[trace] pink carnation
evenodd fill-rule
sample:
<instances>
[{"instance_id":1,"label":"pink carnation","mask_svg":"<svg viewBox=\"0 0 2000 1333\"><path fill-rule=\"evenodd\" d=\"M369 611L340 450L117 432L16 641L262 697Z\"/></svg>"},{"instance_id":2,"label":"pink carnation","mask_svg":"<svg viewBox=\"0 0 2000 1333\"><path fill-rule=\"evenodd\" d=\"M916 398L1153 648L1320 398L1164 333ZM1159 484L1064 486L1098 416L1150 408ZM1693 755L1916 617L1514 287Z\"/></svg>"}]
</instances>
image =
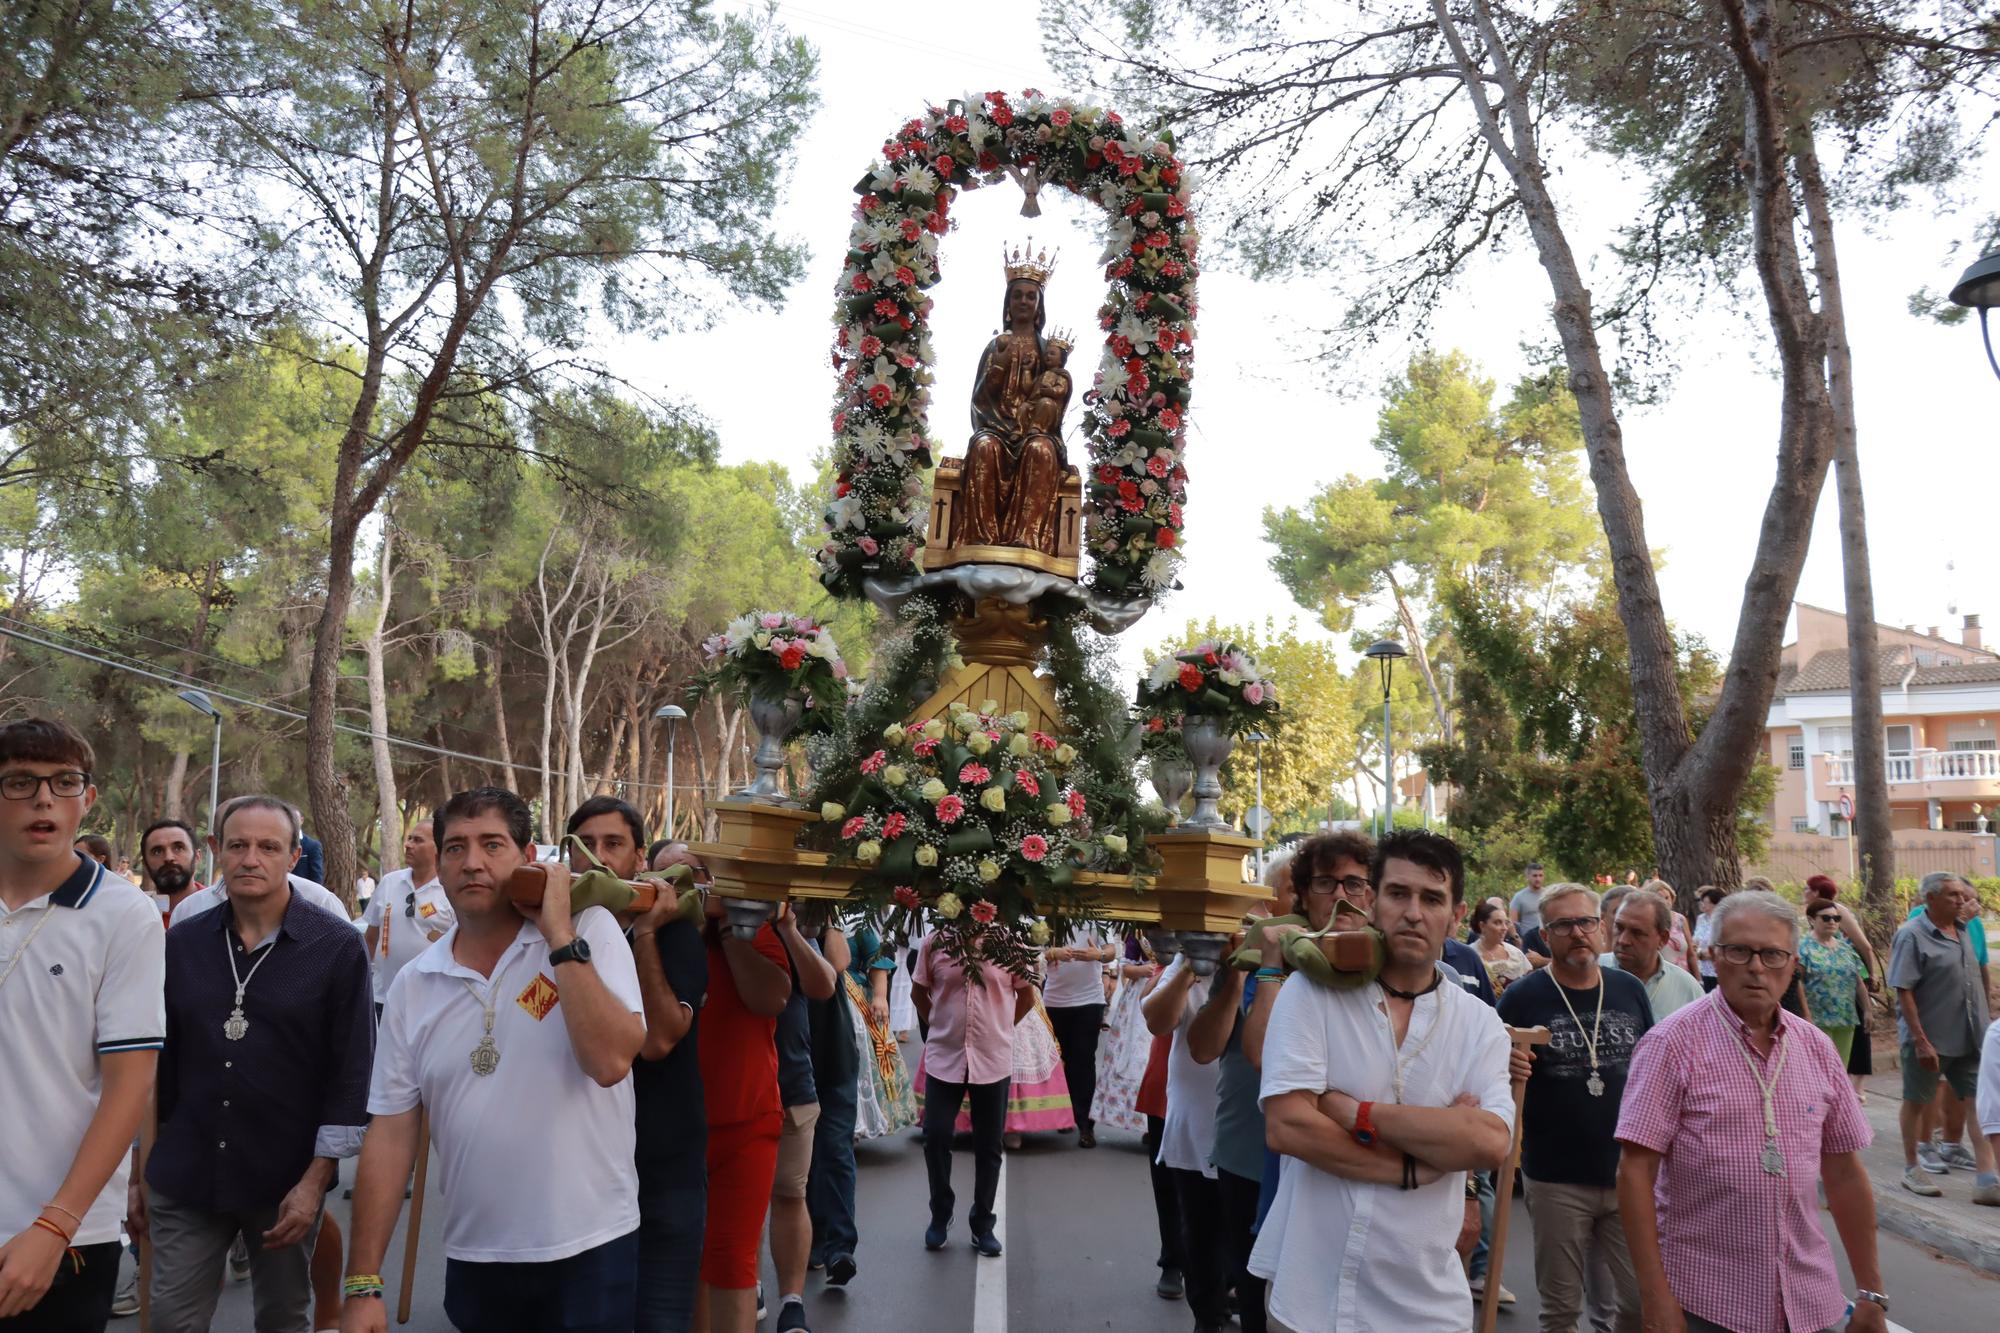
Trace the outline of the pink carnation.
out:
<instances>
[{"instance_id":1,"label":"pink carnation","mask_svg":"<svg viewBox=\"0 0 2000 1333\"><path fill-rule=\"evenodd\" d=\"M1042 862L1048 853L1048 842L1041 834L1028 834L1021 839L1020 848L1021 855L1030 862Z\"/></svg>"},{"instance_id":2,"label":"pink carnation","mask_svg":"<svg viewBox=\"0 0 2000 1333\"><path fill-rule=\"evenodd\" d=\"M964 801L956 794L947 794L939 800L936 806L936 814L940 822L947 824L955 823L963 814L965 809Z\"/></svg>"},{"instance_id":3,"label":"pink carnation","mask_svg":"<svg viewBox=\"0 0 2000 1333\"><path fill-rule=\"evenodd\" d=\"M902 812L893 812L883 821L882 836L885 840L893 840L904 832L907 826L907 818Z\"/></svg>"},{"instance_id":4,"label":"pink carnation","mask_svg":"<svg viewBox=\"0 0 2000 1333\"><path fill-rule=\"evenodd\" d=\"M1086 812L1086 802L1084 796L1078 791L1072 789L1065 793L1064 800L1074 818L1082 819Z\"/></svg>"},{"instance_id":5,"label":"pink carnation","mask_svg":"<svg viewBox=\"0 0 2000 1333\"><path fill-rule=\"evenodd\" d=\"M981 900L973 903L968 910L973 919L981 924L991 924L997 916L997 909L991 901Z\"/></svg>"},{"instance_id":6,"label":"pink carnation","mask_svg":"<svg viewBox=\"0 0 2000 1333\"><path fill-rule=\"evenodd\" d=\"M928 738L923 738L914 743L912 748L915 755L920 758L928 757L935 752L939 743L936 739Z\"/></svg>"},{"instance_id":7,"label":"pink carnation","mask_svg":"<svg viewBox=\"0 0 2000 1333\"><path fill-rule=\"evenodd\" d=\"M885 751L878 749L860 763L860 769L863 773L872 776L882 771L886 764L886 755Z\"/></svg>"},{"instance_id":8,"label":"pink carnation","mask_svg":"<svg viewBox=\"0 0 2000 1333\"><path fill-rule=\"evenodd\" d=\"M843 839L851 840L859 837L866 827L866 818L858 815L849 818L842 826L842 835Z\"/></svg>"},{"instance_id":9,"label":"pink carnation","mask_svg":"<svg viewBox=\"0 0 2000 1333\"><path fill-rule=\"evenodd\" d=\"M1016 770L1015 777L1017 787L1030 797L1039 795L1039 783L1026 769Z\"/></svg>"},{"instance_id":10,"label":"pink carnation","mask_svg":"<svg viewBox=\"0 0 2000 1333\"><path fill-rule=\"evenodd\" d=\"M1059 747L1059 743L1055 737L1039 730L1030 732L1031 739L1036 747L1044 751L1053 751Z\"/></svg>"},{"instance_id":11,"label":"pink carnation","mask_svg":"<svg viewBox=\"0 0 2000 1333\"><path fill-rule=\"evenodd\" d=\"M959 776L959 781L964 784L977 785L982 785L988 782L991 776L990 772L986 767L975 762L969 762L962 767Z\"/></svg>"}]
</instances>

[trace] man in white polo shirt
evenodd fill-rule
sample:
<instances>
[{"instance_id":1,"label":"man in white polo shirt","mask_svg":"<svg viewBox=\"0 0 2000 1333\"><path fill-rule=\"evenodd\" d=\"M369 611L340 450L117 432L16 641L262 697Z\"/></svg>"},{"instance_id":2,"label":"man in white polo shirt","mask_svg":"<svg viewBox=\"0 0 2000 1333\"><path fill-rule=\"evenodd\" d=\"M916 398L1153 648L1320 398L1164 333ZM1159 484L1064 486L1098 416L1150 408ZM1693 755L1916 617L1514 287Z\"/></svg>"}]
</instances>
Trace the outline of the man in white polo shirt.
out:
<instances>
[{"instance_id":1,"label":"man in white polo shirt","mask_svg":"<svg viewBox=\"0 0 2000 1333\"><path fill-rule=\"evenodd\" d=\"M79 824L95 800L92 747L79 733L59 721L27 719L0 726L0 1035L0 1118L12 1145L0 1153L0 1328L9 1333L100 1333L109 1318L118 1267L129 1152L151 1091L163 1035L163 938L157 910L141 890L72 850Z\"/></svg>"},{"instance_id":2,"label":"man in white polo shirt","mask_svg":"<svg viewBox=\"0 0 2000 1333\"><path fill-rule=\"evenodd\" d=\"M385 875L371 897L363 919L366 925L366 941L373 964L374 1001L378 1018L394 976L450 929L456 919L436 874L436 843L428 818L411 823L404 840L405 866Z\"/></svg>"},{"instance_id":3,"label":"man in white polo shirt","mask_svg":"<svg viewBox=\"0 0 2000 1333\"><path fill-rule=\"evenodd\" d=\"M488 786L455 795L433 818L442 879L457 919L444 941L404 969L387 993L368 1108L372 1115L355 1188L353 1245L342 1333L377 1333L388 1326L379 1273L418 1148L418 1109L426 1109L442 1172L447 1252L444 1312L463 1333L629 1333L634 1324L639 1219L632 1067L646 1033L633 955L614 916L597 906L572 917L567 867L548 863L548 885L537 915L525 920L506 897L508 877L531 856L531 813L517 795Z\"/></svg>"}]
</instances>

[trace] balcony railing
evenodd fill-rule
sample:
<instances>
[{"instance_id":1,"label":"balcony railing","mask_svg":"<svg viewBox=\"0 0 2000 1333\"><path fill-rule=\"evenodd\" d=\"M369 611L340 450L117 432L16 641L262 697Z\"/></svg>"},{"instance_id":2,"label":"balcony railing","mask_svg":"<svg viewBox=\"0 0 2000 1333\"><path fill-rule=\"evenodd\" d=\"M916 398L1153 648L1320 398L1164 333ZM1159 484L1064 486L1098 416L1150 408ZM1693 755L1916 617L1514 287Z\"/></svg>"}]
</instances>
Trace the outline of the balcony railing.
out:
<instances>
[{"instance_id":1,"label":"balcony railing","mask_svg":"<svg viewBox=\"0 0 2000 1333\"><path fill-rule=\"evenodd\" d=\"M1885 761L1886 779L1891 784L1962 780L2000 781L2000 749L1948 750L1921 749L1910 753L1889 755ZM1827 756L1829 780L1835 785L1851 785L1853 781L1853 758L1846 756Z\"/></svg>"}]
</instances>

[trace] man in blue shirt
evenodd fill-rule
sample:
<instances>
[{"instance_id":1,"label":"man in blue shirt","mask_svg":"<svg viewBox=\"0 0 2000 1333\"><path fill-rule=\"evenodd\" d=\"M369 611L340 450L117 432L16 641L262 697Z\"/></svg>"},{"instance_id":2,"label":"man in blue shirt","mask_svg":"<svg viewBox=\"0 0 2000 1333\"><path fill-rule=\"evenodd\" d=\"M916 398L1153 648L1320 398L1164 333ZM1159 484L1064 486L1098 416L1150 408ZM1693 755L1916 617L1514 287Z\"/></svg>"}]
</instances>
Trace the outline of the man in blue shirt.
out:
<instances>
[{"instance_id":1,"label":"man in blue shirt","mask_svg":"<svg viewBox=\"0 0 2000 1333\"><path fill-rule=\"evenodd\" d=\"M226 901L169 931L166 944L166 1044L159 1071L159 1133L136 1204L153 1239L152 1324L161 1333L198 1333L213 1319L228 1247L240 1234L248 1248L259 1327L309 1327L310 1263L326 1191L335 1183L338 1159L354 1155L361 1144L372 1055L373 1019L366 950L351 925L309 903L292 889L287 876L299 853L299 825L292 807L272 796L246 796L223 805L213 841Z\"/></svg>"}]
</instances>

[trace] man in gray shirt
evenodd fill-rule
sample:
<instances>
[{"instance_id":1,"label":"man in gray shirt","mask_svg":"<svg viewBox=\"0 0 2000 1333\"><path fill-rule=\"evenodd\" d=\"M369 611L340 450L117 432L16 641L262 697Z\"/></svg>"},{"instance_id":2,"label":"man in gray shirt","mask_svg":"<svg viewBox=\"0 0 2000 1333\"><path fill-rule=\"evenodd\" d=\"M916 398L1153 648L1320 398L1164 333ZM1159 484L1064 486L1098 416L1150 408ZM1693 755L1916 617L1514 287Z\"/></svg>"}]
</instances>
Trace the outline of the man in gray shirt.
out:
<instances>
[{"instance_id":1,"label":"man in gray shirt","mask_svg":"<svg viewBox=\"0 0 2000 1333\"><path fill-rule=\"evenodd\" d=\"M1893 942L1888 978L1898 997L1903 1090L1900 1123L1906 1162L1904 1188L1931 1197L1942 1193L1923 1173L1943 1173L1942 1161L1926 1161L1918 1168L1923 1116L1942 1077L1963 1101L1976 1096L1982 1040L1989 1020L1986 989L1956 903L1961 879L1940 871L1924 877L1919 887L1926 909L1899 928ZM2000 1202L2000 1177L1995 1176L1992 1149L1984 1136L1974 1135L1977 1202Z\"/></svg>"},{"instance_id":2,"label":"man in gray shirt","mask_svg":"<svg viewBox=\"0 0 2000 1333\"><path fill-rule=\"evenodd\" d=\"M1540 897L1545 881L1544 867L1539 863L1531 863L1525 867L1525 886L1512 897L1510 906L1517 933L1522 935L1540 925Z\"/></svg>"}]
</instances>

